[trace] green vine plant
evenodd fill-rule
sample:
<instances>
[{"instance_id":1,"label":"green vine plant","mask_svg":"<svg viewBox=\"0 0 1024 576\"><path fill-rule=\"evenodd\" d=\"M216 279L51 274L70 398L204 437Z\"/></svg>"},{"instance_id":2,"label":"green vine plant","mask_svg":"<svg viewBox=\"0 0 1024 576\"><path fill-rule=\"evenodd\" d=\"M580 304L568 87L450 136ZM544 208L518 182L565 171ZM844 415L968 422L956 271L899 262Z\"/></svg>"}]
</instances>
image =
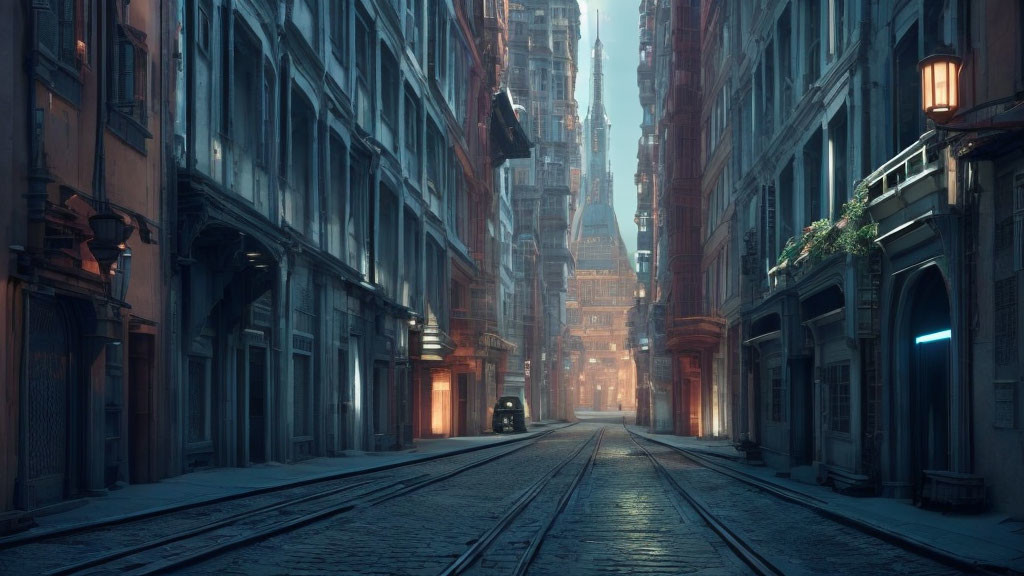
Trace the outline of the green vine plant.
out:
<instances>
[{"instance_id":1,"label":"green vine plant","mask_svg":"<svg viewBox=\"0 0 1024 576\"><path fill-rule=\"evenodd\" d=\"M804 229L803 234L799 239L790 238L778 256L777 266L793 264L806 258L810 263L816 263L833 254L844 253L860 256L866 255L875 248L874 242L878 232L877 222L870 222L866 212L868 201L867 184L862 181L857 187L852 198L842 206L840 219L834 223L828 218L817 220Z\"/></svg>"}]
</instances>

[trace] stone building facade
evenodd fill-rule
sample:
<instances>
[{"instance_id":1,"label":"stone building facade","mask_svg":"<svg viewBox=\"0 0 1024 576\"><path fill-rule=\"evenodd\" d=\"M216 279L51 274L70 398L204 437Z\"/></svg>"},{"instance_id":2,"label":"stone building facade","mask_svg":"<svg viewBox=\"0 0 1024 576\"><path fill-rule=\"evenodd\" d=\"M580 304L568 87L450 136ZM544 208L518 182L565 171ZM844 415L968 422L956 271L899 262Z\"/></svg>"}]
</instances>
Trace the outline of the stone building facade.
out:
<instances>
[{"instance_id":1,"label":"stone building facade","mask_svg":"<svg viewBox=\"0 0 1024 576\"><path fill-rule=\"evenodd\" d=\"M1020 54L1023 11L1013 2L830 2L763 2L705 3L702 22L702 262L704 310L724 320L723 331L712 351L711 395L702 400L703 435L724 434L751 445L767 464L796 478L831 484L840 490L921 499L935 496L935 486L957 485L1003 510L1019 513L1021 461L1012 447L1020 438L1020 389L1014 362L1020 318L1015 280L1017 236L1015 193L1020 162L1020 88L1024 61L995 55ZM935 52L960 56L961 112L938 127L922 113L920 61Z\"/></svg>"},{"instance_id":2,"label":"stone building facade","mask_svg":"<svg viewBox=\"0 0 1024 576\"><path fill-rule=\"evenodd\" d=\"M497 170L507 159L530 157L529 142L502 81L506 60L508 3L495 0L344 1L182 0L168 3L76 0L67 2L18 2L3 24L18 50L1 64L11 79L0 99L14 114L13 134L28 146L3 144L2 167L12 182L3 198L12 206L0 231L11 253L0 265L3 332L0 444L0 491L5 521L70 498L99 493L120 482L147 482L193 470L406 447L416 438L481 433L515 345L508 326L509 277L512 216Z\"/></svg>"},{"instance_id":3,"label":"stone building facade","mask_svg":"<svg viewBox=\"0 0 1024 576\"><path fill-rule=\"evenodd\" d=\"M576 0L523 0L510 3L509 66L508 85L515 104L523 106L527 134L534 146L531 161L513 163L511 167L512 201L515 223L514 267L516 276L516 318L522 321L516 329L523 339L523 349L513 357L511 371L523 367L527 405L533 418L569 418L572 410L566 401L571 362L565 313L569 279L574 269L569 247L569 227L579 189L581 132L575 96L580 11Z\"/></svg>"},{"instance_id":4,"label":"stone building facade","mask_svg":"<svg viewBox=\"0 0 1024 576\"><path fill-rule=\"evenodd\" d=\"M0 27L12 50L0 64L4 79L0 100L10 117L9 132L0 151L0 170L6 183L1 197L6 208L0 228L7 254L0 264L3 332L0 338L0 513L0 531L17 524L20 512L37 513L70 498L100 494L119 483L152 481L175 472L165 464L170 455L166 432L174 417L173 401L165 374L168 319L164 281L170 232L166 225L168 205L166 174L170 109L163 87L173 64L163 59L167 38L159 2L12 2Z\"/></svg>"}]
</instances>

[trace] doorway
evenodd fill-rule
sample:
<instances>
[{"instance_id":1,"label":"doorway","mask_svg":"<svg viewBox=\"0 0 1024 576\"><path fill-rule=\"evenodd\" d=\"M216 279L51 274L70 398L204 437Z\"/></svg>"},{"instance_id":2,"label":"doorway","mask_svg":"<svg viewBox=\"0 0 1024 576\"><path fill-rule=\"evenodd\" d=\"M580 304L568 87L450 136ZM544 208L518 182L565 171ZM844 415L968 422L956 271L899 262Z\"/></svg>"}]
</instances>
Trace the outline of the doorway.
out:
<instances>
[{"instance_id":1,"label":"doorway","mask_svg":"<svg viewBox=\"0 0 1024 576\"><path fill-rule=\"evenodd\" d=\"M458 375L457 403L458 402L457 414L456 435L463 436L468 435L467 426L468 394L469 382L469 373L462 373Z\"/></svg>"},{"instance_id":2,"label":"doorway","mask_svg":"<svg viewBox=\"0 0 1024 576\"><path fill-rule=\"evenodd\" d=\"M950 405L952 358L951 350L952 336L949 301L944 280L937 267L933 266L920 275L908 300L910 308L906 346L909 352L908 365L910 373L909 425L910 429L910 469L915 490L919 490L924 470L948 470L950 465Z\"/></svg>"},{"instance_id":3,"label":"doorway","mask_svg":"<svg viewBox=\"0 0 1024 576\"><path fill-rule=\"evenodd\" d=\"M68 318L60 304L50 298L31 296L28 308L28 329L23 381L22 468L20 475L24 483L24 506L27 511L59 502L76 488L75 467L71 456L80 450L81 435L72 419L76 396L72 393L71 378L73 367L70 343Z\"/></svg>"},{"instance_id":4,"label":"doorway","mask_svg":"<svg viewBox=\"0 0 1024 576\"><path fill-rule=\"evenodd\" d=\"M151 430L150 425L153 388L152 380L155 339L152 334L134 332L129 335L129 374L130 390L129 397L130 421L129 425L130 453L129 479L132 484L151 482L154 477L151 459Z\"/></svg>"},{"instance_id":5,"label":"doorway","mask_svg":"<svg viewBox=\"0 0 1024 576\"><path fill-rule=\"evenodd\" d=\"M248 427L248 450L250 463L261 463L266 461L266 394L267 372L267 355L265 347L250 346L248 356Z\"/></svg>"}]
</instances>

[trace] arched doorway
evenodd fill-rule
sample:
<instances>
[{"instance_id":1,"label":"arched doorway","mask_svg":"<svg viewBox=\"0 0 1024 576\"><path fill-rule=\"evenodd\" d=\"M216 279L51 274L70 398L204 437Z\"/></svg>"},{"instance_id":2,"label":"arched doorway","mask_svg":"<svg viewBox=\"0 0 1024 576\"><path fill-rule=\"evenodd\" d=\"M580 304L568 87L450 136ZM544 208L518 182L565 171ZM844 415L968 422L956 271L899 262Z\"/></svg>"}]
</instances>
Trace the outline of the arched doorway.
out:
<instances>
[{"instance_id":1,"label":"arched doorway","mask_svg":"<svg viewBox=\"0 0 1024 576\"><path fill-rule=\"evenodd\" d=\"M56 299L48 296L34 295L29 299L27 342L22 390L23 440L22 472L24 508L31 510L56 503L78 491L82 431L80 397L75 388L76 357L72 343L72 318Z\"/></svg>"},{"instance_id":2,"label":"arched doorway","mask_svg":"<svg viewBox=\"0 0 1024 576\"><path fill-rule=\"evenodd\" d=\"M952 336L949 299L944 278L937 267L931 266L920 274L906 294L905 330L901 338L909 390L908 418L909 462L910 478L916 493L919 489L924 470L948 470L950 465L950 399L952 380Z\"/></svg>"}]
</instances>

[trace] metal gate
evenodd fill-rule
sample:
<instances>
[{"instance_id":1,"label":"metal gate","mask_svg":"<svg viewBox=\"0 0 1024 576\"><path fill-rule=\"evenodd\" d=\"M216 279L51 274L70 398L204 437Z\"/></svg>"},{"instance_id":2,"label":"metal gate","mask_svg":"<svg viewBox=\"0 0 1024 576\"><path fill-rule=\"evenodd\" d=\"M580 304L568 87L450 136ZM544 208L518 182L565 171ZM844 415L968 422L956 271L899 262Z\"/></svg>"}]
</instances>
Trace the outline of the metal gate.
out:
<instances>
[{"instance_id":1,"label":"metal gate","mask_svg":"<svg viewBox=\"0 0 1024 576\"><path fill-rule=\"evenodd\" d=\"M25 496L27 509L35 509L64 499L68 466L69 368L68 329L65 316L53 300L46 298L32 298L29 307L29 328L25 372L25 422L24 426L26 458Z\"/></svg>"}]
</instances>

